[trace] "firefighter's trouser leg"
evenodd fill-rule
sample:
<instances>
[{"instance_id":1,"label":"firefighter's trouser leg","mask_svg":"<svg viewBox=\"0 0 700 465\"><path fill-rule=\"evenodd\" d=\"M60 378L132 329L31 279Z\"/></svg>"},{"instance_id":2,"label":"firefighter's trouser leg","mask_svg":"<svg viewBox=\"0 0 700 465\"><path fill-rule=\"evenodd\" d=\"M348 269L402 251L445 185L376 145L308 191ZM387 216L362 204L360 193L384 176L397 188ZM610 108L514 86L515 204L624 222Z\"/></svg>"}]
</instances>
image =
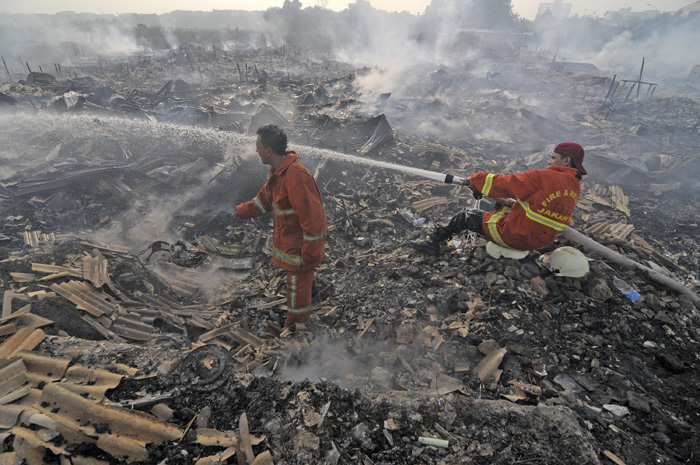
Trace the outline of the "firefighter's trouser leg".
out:
<instances>
[{"instance_id":1,"label":"firefighter's trouser leg","mask_svg":"<svg viewBox=\"0 0 700 465\"><path fill-rule=\"evenodd\" d=\"M311 305L312 299L312 287L315 270L300 273L292 272L287 272L287 314L285 322L285 327L291 330L295 330L296 323L310 324Z\"/></svg>"},{"instance_id":2,"label":"firefighter's trouser leg","mask_svg":"<svg viewBox=\"0 0 700 465\"><path fill-rule=\"evenodd\" d=\"M486 213L481 210L464 210L453 216L448 225L444 228L448 235L447 239L451 238L454 235L468 230L469 231L475 232L483 236L484 234L482 224L483 215Z\"/></svg>"},{"instance_id":3,"label":"firefighter's trouser leg","mask_svg":"<svg viewBox=\"0 0 700 465\"><path fill-rule=\"evenodd\" d=\"M432 255L436 256L440 255L440 244L449 241L455 234L459 234L463 231L472 231L484 235L484 231L481 225L481 220L484 216L485 211L477 210L463 210L454 216L446 226L437 226L426 240L407 243L413 248Z\"/></svg>"},{"instance_id":4,"label":"firefighter's trouser leg","mask_svg":"<svg viewBox=\"0 0 700 465\"><path fill-rule=\"evenodd\" d=\"M440 244L449 240L456 234L460 233L466 230L472 231L484 235L481 221L485 212L480 210L464 210L454 216L446 226L437 226L431 233L427 240L414 242L410 242L409 245L416 249L438 257L440 251Z\"/></svg>"}]
</instances>

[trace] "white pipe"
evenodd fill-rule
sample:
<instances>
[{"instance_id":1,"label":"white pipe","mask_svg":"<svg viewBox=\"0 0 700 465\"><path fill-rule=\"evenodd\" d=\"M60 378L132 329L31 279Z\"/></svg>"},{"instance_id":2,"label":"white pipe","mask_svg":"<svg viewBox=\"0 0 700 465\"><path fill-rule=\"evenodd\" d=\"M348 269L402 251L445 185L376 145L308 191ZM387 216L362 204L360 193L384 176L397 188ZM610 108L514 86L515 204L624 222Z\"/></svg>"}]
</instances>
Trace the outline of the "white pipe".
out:
<instances>
[{"instance_id":1,"label":"white pipe","mask_svg":"<svg viewBox=\"0 0 700 465\"><path fill-rule=\"evenodd\" d=\"M438 447L447 448L449 445L449 441L436 438L424 437L419 437L418 440L421 444L428 445L436 446Z\"/></svg>"},{"instance_id":2,"label":"white pipe","mask_svg":"<svg viewBox=\"0 0 700 465\"><path fill-rule=\"evenodd\" d=\"M657 272L626 257L610 249L567 226L561 233L572 241L600 255L609 260L626 268L637 270L650 279L688 297L695 305L700 310L700 297L681 283L669 277Z\"/></svg>"}]
</instances>

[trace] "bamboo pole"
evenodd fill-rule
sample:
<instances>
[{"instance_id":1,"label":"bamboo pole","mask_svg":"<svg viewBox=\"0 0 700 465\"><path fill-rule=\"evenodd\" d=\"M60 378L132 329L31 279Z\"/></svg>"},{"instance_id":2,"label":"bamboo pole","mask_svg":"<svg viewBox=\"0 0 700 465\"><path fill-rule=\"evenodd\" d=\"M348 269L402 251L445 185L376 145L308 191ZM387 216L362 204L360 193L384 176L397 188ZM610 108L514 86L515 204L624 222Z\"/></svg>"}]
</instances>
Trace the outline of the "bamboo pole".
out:
<instances>
[{"instance_id":1,"label":"bamboo pole","mask_svg":"<svg viewBox=\"0 0 700 465\"><path fill-rule=\"evenodd\" d=\"M6 63L4 59L4 57L2 57L2 61L8 76L9 81L7 82L12 82L12 77Z\"/></svg>"}]
</instances>

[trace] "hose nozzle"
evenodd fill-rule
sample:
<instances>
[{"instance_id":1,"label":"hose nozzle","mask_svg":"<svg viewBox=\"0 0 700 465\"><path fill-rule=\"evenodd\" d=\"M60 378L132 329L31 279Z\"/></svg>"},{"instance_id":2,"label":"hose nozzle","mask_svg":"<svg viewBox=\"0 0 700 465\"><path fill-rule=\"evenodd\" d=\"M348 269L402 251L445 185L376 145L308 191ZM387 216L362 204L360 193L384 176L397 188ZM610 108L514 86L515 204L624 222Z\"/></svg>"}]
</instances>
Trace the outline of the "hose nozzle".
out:
<instances>
[{"instance_id":1,"label":"hose nozzle","mask_svg":"<svg viewBox=\"0 0 700 465\"><path fill-rule=\"evenodd\" d=\"M463 178L449 174L447 174L446 173L444 182L450 184L458 184L466 186L470 185L469 184L469 179Z\"/></svg>"}]
</instances>

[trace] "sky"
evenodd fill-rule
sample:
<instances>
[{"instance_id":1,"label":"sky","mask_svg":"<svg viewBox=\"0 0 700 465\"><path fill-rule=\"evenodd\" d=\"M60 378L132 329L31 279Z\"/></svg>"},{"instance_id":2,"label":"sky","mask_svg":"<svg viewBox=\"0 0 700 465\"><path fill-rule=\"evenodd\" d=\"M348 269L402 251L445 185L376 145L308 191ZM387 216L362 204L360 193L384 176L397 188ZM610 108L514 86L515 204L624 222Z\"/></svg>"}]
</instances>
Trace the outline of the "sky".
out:
<instances>
[{"instance_id":1,"label":"sky","mask_svg":"<svg viewBox=\"0 0 700 465\"><path fill-rule=\"evenodd\" d=\"M135 13L155 13L159 14L175 10L198 10L202 11L230 9L253 10L264 10L270 7L283 5L284 0L199 0L195 3L191 0L125 0L105 2L90 0L31 0L17 1L3 0L0 4L0 13L42 13L51 14L63 11L86 12L108 14ZM572 14L602 16L606 11L630 8L634 11L656 10L675 11L694 2L694 0L652 0L652 4L646 0L564 0L564 3L573 3ZM368 0L374 8L390 11L408 11L415 14L423 13L430 0ZM525 19L534 19L540 0L512 0L513 10ZM337 11L342 10L355 1L339 0L300 0L304 7L326 4L327 8Z\"/></svg>"}]
</instances>

